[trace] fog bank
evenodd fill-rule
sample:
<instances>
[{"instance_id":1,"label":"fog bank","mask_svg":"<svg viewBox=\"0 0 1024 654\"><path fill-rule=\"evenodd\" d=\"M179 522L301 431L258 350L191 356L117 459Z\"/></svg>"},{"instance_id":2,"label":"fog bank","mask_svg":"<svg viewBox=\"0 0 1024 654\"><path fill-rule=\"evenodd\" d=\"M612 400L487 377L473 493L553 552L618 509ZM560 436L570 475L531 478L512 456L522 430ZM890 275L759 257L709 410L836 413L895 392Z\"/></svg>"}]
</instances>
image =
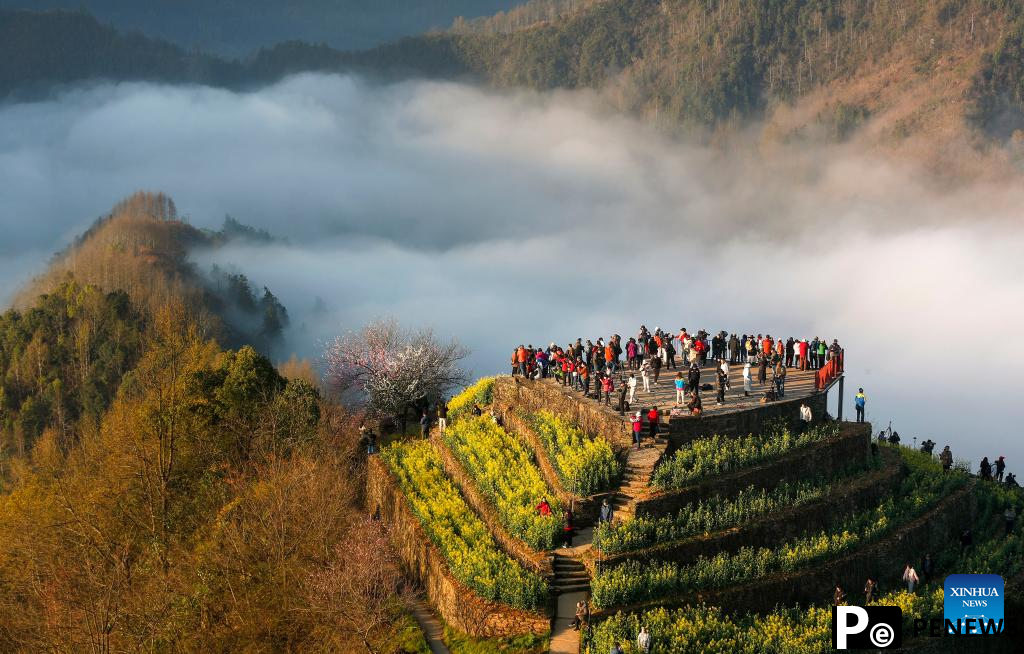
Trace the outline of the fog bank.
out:
<instances>
[{"instance_id":1,"label":"fog bank","mask_svg":"<svg viewBox=\"0 0 1024 654\"><path fill-rule=\"evenodd\" d=\"M120 199L137 189L163 190L196 225L218 228L225 213L290 240L287 246L233 248L213 255L272 288L293 314L293 347L309 355L330 335L387 314L458 337L475 350L469 363L476 373L505 371L508 352L515 344L634 333L641 322L674 330L681 327L837 338L848 348L847 409L858 385L869 393L868 418L884 426L889 420L906 437L930 438L973 460L1005 454L1013 470L1024 468L1024 446L1018 441L1011 357L1003 346L1024 315L1022 192L1020 185L939 184L907 166L842 147L723 152L671 140L632 119L609 115L586 93L500 94L452 83L418 82L379 86L351 77L303 75L248 94L206 88L121 84L75 91L46 102L0 106L0 230L0 299L9 298L36 252L55 250Z\"/></svg>"}]
</instances>

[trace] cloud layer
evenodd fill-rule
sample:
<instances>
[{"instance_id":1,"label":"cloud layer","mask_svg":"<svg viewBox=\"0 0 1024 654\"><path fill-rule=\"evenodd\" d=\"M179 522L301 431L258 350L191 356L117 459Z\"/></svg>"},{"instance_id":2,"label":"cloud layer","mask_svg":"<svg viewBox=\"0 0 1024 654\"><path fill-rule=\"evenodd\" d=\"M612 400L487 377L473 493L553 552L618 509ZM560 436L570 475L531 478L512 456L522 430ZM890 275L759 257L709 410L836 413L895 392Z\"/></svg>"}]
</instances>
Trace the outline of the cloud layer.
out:
<instances>
[{"instance_id":1,"label":"cloud layer","mask_svg":"<svg viewBox=\"0 0 1024 654\"><path fill-rule=\"evenodd\" d=\"M841 147L773 150L737 146L728 153L671 140L637 122L606 114L587 93L500 94L452 83L417 82L380 86L351 77L307 75L246 94L198 87L107 85L74 91L44 103L0 106L0 230L0 298L9 297L38 253L56 249L121 198L138 189L164 190L197 225L218 227L225 213L289 239L290 246L234 249L215 255L274 289L296 316L295 347L309 354L329 335L386 314L457 336L475 349L470 365L479 373L501 371L514 344L634 332L639 324L839 337L852 361L848 382L869 392L869 418L921 438L930 437L975 460L985 453L1024 463L1024 446L1009 443L1016 432L1011 341L1024 313L1024 265L1016 254L1024 244L1021 185L940 184L903 165ZM319 297L328 311L311 311Z\"/></svg>"}]
</instances>

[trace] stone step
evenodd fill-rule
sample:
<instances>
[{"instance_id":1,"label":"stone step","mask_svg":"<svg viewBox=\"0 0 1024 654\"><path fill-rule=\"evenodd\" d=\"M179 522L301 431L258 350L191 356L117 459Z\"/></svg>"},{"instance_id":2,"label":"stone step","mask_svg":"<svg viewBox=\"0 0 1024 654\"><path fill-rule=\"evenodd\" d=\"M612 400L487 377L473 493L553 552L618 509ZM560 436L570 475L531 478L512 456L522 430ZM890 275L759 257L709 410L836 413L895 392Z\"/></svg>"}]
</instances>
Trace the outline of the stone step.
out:
<instances>
[{"instance_id":1,"label":"stone step","mask_svg":"<svg viewBox=\"0 0 1024 654\"><path fill-rule=\"evenodd\" d=\"M586 568L582 563L577 563L571 566L567 565L561 565L555 564L553 569L556 576L560 576L564 574L568 575L575 574L579 572L585 572Z\"/></svg>"},{"instance_id":2,"label":"stone step","mask_svg":"<svg viewBox=\"0 0 1024 654\"><path fill-rule=\"evenodd\" d=\"M582 570L569 572L557 572L553 579L553 583L558 583L568 581L573 581L581 579L590 580L590 572L586 569Z\"/></svg>"},{"instance_id":3,"label":"stone step","mask_svg":"<svg viewBox=\"0 0 1024 654\"><path fill-rule=\"evenodd\" d=\"M552 588L555 592L561 594L574 592L587 591L591 590L589 582L582 582L563 585L554 584Z\"/></svg>"}]
</instances>

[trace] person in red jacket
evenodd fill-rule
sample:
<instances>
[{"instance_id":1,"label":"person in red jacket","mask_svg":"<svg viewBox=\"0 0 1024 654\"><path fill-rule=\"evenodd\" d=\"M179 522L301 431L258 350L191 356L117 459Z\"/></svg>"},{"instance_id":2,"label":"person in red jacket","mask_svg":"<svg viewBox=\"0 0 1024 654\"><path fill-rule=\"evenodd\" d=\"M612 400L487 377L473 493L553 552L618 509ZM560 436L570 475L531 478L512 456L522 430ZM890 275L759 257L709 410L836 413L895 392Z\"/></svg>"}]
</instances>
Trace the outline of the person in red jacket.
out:
<instances>
[{"instance_id":1,"label":"person in red jacket","mask_svg":"<svg viewBox=\"0 0 1024 654\"><path fill-rule=\"evenodd\" d=\"M552 511L550 505L547 499L545 497L535 508L540 516L552 516Z\"/></svg>"},{"instance_id":2,"label":"person in red jacket","mask_svg":"<svg viewBox=\"0 0 1024 654\"><path fill-rule=\"evenodd\" d=\"M613 381L611 376L606 374L601 377L601 389L605 397L605 404L610 406L610 396L614 389Z\"/></svg>"},{"instance_id":3,"label":"person in red jacket","mask_svg":"<svg viewBox=\"0 0 1024 654\"><path fill-rule=\"evenodd\" d=\"M657 406L652 406L647 415L648 421L649 435L652 440L656 439L658 432L660 416Z\"/></svg>"},{"instance_id":4,"label":"person in red jacket","mask_svg":"<svg viewBox=\"0 0 1024 654\"><path fill-rule=\"evenodd\" d=\"M808 368L807 360L808 350L808 342L804 339L800 339L802 340L798 343L799 369L806 371Z\"/></svg>"}]
</instances>

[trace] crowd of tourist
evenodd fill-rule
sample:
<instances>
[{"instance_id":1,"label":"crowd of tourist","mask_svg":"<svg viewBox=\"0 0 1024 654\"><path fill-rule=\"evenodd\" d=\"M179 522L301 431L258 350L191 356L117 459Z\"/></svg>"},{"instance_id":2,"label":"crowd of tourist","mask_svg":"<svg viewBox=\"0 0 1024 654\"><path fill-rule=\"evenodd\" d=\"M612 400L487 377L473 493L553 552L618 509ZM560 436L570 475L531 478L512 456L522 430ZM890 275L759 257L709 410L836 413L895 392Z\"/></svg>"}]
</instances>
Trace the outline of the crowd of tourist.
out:
<instances>
[{"instance_id":1,"label":"crowd of tourist","mask_svg":"<svg viewBox=\"0 0 1024 654\"><path fill-rule=\"evenodd\" d=\"M796 338L775 338L768 334L730 334L722 330L713 336L704 329L691 333L685 327L674 333L655 328L652 332L642 325L636 335L625 340L618 334L594 340L579 338L563 347L552 342L545 348L521 344L511 353L512 374L534 379L553 378L560 383L609 406L613 404L623 416L642 394L651 394L656 391L664 370L674 371L671 382L675 390L675 406L695 416L703 414L702 391L716 390L715 402L720 405L725 403L730 386L730 366L743 365L743 397L749 397L753 391L755 369L757 384L764 389L761 401L771 401L784 397L787 370L818 370L834 360L841 360L843 351L837 340ZM702 373L710 360L715 365L710 380L702 383Z\"/></svg>"}]
</instances>

